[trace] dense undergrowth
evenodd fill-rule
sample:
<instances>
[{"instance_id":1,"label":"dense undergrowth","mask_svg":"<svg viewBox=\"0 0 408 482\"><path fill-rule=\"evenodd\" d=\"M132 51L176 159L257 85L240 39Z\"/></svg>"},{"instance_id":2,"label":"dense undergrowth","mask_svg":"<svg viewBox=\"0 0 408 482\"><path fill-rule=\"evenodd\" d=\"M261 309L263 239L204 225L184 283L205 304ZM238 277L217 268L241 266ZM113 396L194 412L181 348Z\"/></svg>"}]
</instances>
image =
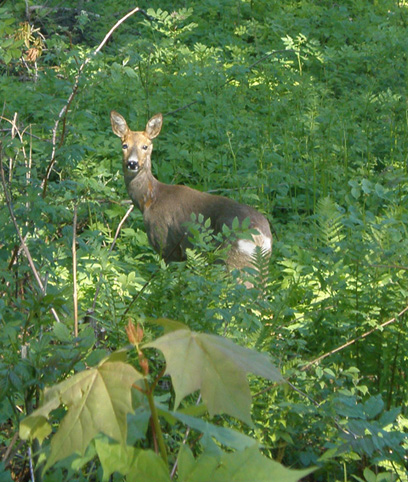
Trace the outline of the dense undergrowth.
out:
<instances>
[{"instance_id":1,"label":"dense undergrowth","mask_svg":"<svg viewBox=\"0 0 408 482\"><path fill-rule=\"evenodd\" d=\"M0 480L30 480L28 444L17 439L20 421L38 405L42 390L87 367L94 366L108 353L128 344L125 328L130 318L144 326L145 337L152 340L158 332L150 320L159 318L176 319L196 331L231 338L235 343L268 353L289 383L277 385L251 377L253 428L225 416L214 423L232 427L258 439L265 455L295 469L316 468L309 481L407 481L407 361L408 227L407 5L402 1L328 1L212 0L185 2L153 1L123 22L95 56L94 51L114 24L136 5L110 1L51 2L0 2L0 71L2 187L0 194L0 445L3 458ZM153 151L153 168L160 181L216 192L252 205L267 216L274 230L274 251L268 267L261 258L257 260L268 277L266 294L260 295L263 287L247 290L213 261L206 236L197 234L201 248L191 253L187 262L166 266L148 245L140 213L135 211L120 225L129 207L122 177L119 140L111 133L109 113L113 108L124 115L134 130L142 129L151 114L164 113L164 126ZM43 480L99 480L101 470L95 459L73 472L70 458L48 471ZM170 425L166 434L170 457L175 457L186 432L178 425ZM17 233L21 233L41 281L36 280ZM168 379L157 392L167 404ZM76 303L78 307L79 335L73 336ZM187 442L199 442L196 433Z\"/></svg>"}]
</instances>

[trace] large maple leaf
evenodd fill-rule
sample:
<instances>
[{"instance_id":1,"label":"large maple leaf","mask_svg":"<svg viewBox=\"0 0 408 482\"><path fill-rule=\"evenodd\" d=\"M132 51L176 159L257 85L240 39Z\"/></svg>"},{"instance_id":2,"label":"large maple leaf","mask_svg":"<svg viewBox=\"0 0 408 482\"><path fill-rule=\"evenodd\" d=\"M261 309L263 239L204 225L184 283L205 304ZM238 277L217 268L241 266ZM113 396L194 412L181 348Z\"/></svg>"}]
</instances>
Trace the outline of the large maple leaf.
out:
<instances>
[{"instance_id":1,"label":"large maple leaf","mask_svg":"<svg viewBox=\"0 0 408 482\"><path fill-rule=\"evenodd\" d=\"M97 367L81 372L45 391L43 405L22 421L20 427L20 436L24 439L37 437L40 441L51 432L47 419L51 411L62 404L67 408L67 412L51 442L51 451L46 463L45 470L60 460L74 453L84 454L87 447L92 439L101 432L123 444L126 444L127 429L126 418L127 413L132 412L131 386L143 377L132 366L111 356L100 363Z\"/></svg>"},{"instance_id":2,"label":"large maple leaf","mask_svg":"<svg viewBox=\"0 0 408 482\"><path fill-rule=\"evenodd\" d=\"M234 416L251 425L250 409L251 403L251 396L246 375L250 372L276 382L284 381L281 374L266 355L237 345L227 339L213 335L192 332L187 329L180 329L167 334L144 346L153 347L163 352L167 364L166 371L171 376L176 396L175 403L176 409L183 398L197 390L201 390L202 396L211 416L215 414L224 413Z\"/></svg>"},{"instance_id":3,"label":"large maple leaf","mask_svg":"<svg viewBox=\"0 0 408 482\"><path fill-rule=\"evenodd\" d=\"M178 480L181 482L255 482L297 482L315 469L298 470L294 470L286 468L280 464L262 455L256 446L249 447L241 451L237 451L233 453L222 453L218 459L211 455L205 453L195 459L190 449L186 445L182 445L178 458L179 468L179 476Z\"/></svg>"}]
</instances>

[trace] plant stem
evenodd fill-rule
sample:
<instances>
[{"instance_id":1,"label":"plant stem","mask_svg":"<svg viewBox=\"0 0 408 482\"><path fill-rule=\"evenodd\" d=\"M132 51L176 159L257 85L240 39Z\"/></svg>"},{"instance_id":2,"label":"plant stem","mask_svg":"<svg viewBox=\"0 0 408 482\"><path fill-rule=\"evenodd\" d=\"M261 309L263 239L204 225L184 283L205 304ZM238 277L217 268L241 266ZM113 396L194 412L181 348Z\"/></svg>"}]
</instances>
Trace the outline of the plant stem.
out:
<instances>
[{"instance_id":1,"label":"plant stem","mask_svg":"<svg viewBox=\"0 0 408 482\"><path fill-rule=\"evenodd\" d=\"M168 467L168 459L166 447L164 440L163 435L160 424L156 407L154 401L153 393L146 379L145 378L146 394L151 412L151 416L156 435L161 457Z\"/></svg>"}]
</instances>

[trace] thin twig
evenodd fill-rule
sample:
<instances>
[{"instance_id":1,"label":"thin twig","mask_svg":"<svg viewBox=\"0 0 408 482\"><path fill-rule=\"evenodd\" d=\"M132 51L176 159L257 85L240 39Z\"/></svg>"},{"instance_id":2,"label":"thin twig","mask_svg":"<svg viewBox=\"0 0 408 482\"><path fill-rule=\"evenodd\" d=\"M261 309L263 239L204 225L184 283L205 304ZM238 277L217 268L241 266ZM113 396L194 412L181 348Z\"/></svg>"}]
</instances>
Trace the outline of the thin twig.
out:
<instances>
[{"instance_id":1,"label":"thin twig","mask_svg":"<svg viewBox=\"0 0 408 482\"><path fill-rule=\"evenodd\" d=\"M26 135L28 135L33 138L39 140L43 142L51 143L52 141L48 139L45 139L39 136L35 135L30 132L30 133ZM12 132L12 128L3 128L5 129L0 129L0 132ZM1 115L0 118L3 118Z\"/></svg>"},{"instance_id":2,"label":"thin twig","mask_svg":"<svg viewBox=\"0 0 408 482\"><path fill-rule=\"evenodd\" d=\"M78 304L77 281L77 266L76 243L77 221L77 206L74 207L73 230L72 250L73 276L73 294L74 316L74 336L78 338Z\"/></svg>"},{"instance_id":3,"label":"thin twig","mask_svg":"<svg viewBox=\"0 0 408 482\"><path fill-rule=\"evenodd\" d=\"M317 358L310 362L301 369L301 371L305 371L309 369L313 365L318 363L327 357L344 349L358 341L365 338L376 331L395 322L408 311L408 304L404 309L393 318L372 329L340 346L321 356Z\"/></svg>"},{"instance_id":4,"label":"thin twig","mask_svg":"<svg viewBox=\"0 0 408 482\"><path fill-rule=\"evenodd\" d=\"M47 185L50 174L56 161L56 151L64 142L65 133L66 117L67 117L69 108L78 90L81 76L87 64L99 53L115 30L126 20L132 15L140 10L140 8L136 7L117 22L115 24L106 35L102 41L92 54L88 56L80 66L78 70L72 90L65 104L60 112L52 130L52 148L51 159L48 165L45 176L42 182L42 187L43 191L42 196L45 197L47 189ZM63 129L57 146L57 132L61 119L63 122Z\"/></svg>"},{"instance_id":5,"label":"thin twig","mask_svg":"<svg viewBox=\"0 0 408 482\"><path fill-rule=\"evenodd\" d=\"M122 323L125 317L133 305L152 281L159 271L160 270L155 270L151 275L136 295L134 295L131 301L125 310L120 320L120 324Z\"/></svg>"},{"instance_id":6,"label":"thin twig","mask_svg":"<svg viewBox=\"0 0 408 482\"><path fill-rule=\"evenodd\" d=\"M14 213L10 196L7 188L4 171L2 159L2 146L0 142L0 167L1 179L8 209L13 223L20 241L23 250L27 258L31 269L42 294L45 295L46 291L34 263L29 250L23 238ZM57 322L60 322L58 315L54 308L51 308L51 312Z\"/></svg>"},{"instance_id":7,"label":"thin twig","mask_svg":"<svg viewBox=\"0 0 408 482\"><path fill-rule=\"evenodd\" d=\"M15 113L12 120L9 119L3 116L0 116L0 119L4 120L10 123L12 127L11 128L11 135L13 140L17 134L21 143L21 147L25 161L26 163L27 161L27 156L24 145L23 141L23 137L28 126L27 126L21 134L20 130L18 128L17 121L17 117L18 117L17 113Z\"/></svg>"},{"instance_id":8,"label":"thin twig","mask_svg":"<svg viewBox=\"0 0 408 482\"><path fill-rule=\"evenodd\" d=\"M13 448L19 437L19 433L20 432L16 431L10 442L10 443L2 458L2 463L3 461L4 465L7 465L7 462Z\"/></svg>"},{"instance_id":9,"label":"thin twig","mask_svg":"<svg viewBox=\"0 0 408 482\"><path fill-rule=\"evenodd\" d=\"M408 266L396 265L375 264L374 264L369 264L368 266L373 268L388 269L404 270L408 270Z\"/></svg>"},{"instance_id":10,"label":"thin twig","mask_svg":"<svg viewBox=\"0 0 408 482\"><path fill-rule=\"evenodd\" d=\"M35 474L33 458L32 449L30 445L28 448L29 467L31 477L31 481L35 482Z\"/></svg>"},{"instance_id":11,"label":"thin twig","mask_svg":"<svg viewBox=\"0 0 408 482\"><path fill-rule=\"evenodd\" d=\"M174 477L177 470L178 464L178 459L176 459L176 460L171 471L170 478L171 480ZM186 432L182 443L184 445L186 444L191 430L191 426L187 426ZM195 405L198 406L201 402L202 395L200 393Z\"/></svg>"}]
</instances>

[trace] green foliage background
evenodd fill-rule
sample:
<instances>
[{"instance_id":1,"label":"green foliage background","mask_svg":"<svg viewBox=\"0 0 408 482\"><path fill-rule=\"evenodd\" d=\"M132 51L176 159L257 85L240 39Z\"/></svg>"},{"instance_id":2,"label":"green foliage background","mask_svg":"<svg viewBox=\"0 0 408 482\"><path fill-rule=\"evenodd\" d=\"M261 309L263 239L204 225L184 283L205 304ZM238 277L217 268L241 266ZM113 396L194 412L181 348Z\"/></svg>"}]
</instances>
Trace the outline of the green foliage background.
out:
<instances>
[{"instance_id":1,"label":"green foliage background","mask_svg":"<svg viewBox=\"0 0 408 482\"><path fill-rule=\"evenodd\" d=\"M92 54L114 23L137 5L109 0L73 2L10 2L0 1L0 81L2 162L16 220L47 291L40 293L17 236L2 188L0 195L0 415L2 455L11 446L6 468L16 477L24 472L24 447L10 445L21 418L37 404L40 390L85 367L95 365L108 351L127 344L124 327L129 317L145 324L148 336L154 334L148 323L149 318L165 317L182 321L193 329L228 336L237 343L270 353L293 388L252 380L254 429L228 418L221 421L258 437L265 454L293 468L319 467L309 480L407 480L407 335L405 309L407 302L408 237L407 6L406 1L377 0L337 1L211 0L184 2L150 1L121 25L97 55ZM165 125L155 144L152 167L160 181L221 193L256 207L266 215L274 229L274 249L268 272L266 297L222 277L223 268L213 264L204 238L201 251L192 253L187 262L166 267L148 245L140 213L132 212L110 252L115 232L129 206L122 179L119 141L111 132L109 113L113 108L125 116L132 129L141 130L151 115L162 111ZM76 230L80 337L73 339L73 276L72 253L74 209L79 217ZM69 104L81 63L90 57ZM55 160L45 192L44 181L55 147ZM335 349L374 329L373 333L340 350ZM175 445L183 436L174 428L169 436ZM56 323L49 308L54 307L63 323ZM309 366L309 362L327 353L327 357ZM378 325L396 319L380 330ZM67 110L54 128L65 105Z\"/></svg>"}]
</instances>

